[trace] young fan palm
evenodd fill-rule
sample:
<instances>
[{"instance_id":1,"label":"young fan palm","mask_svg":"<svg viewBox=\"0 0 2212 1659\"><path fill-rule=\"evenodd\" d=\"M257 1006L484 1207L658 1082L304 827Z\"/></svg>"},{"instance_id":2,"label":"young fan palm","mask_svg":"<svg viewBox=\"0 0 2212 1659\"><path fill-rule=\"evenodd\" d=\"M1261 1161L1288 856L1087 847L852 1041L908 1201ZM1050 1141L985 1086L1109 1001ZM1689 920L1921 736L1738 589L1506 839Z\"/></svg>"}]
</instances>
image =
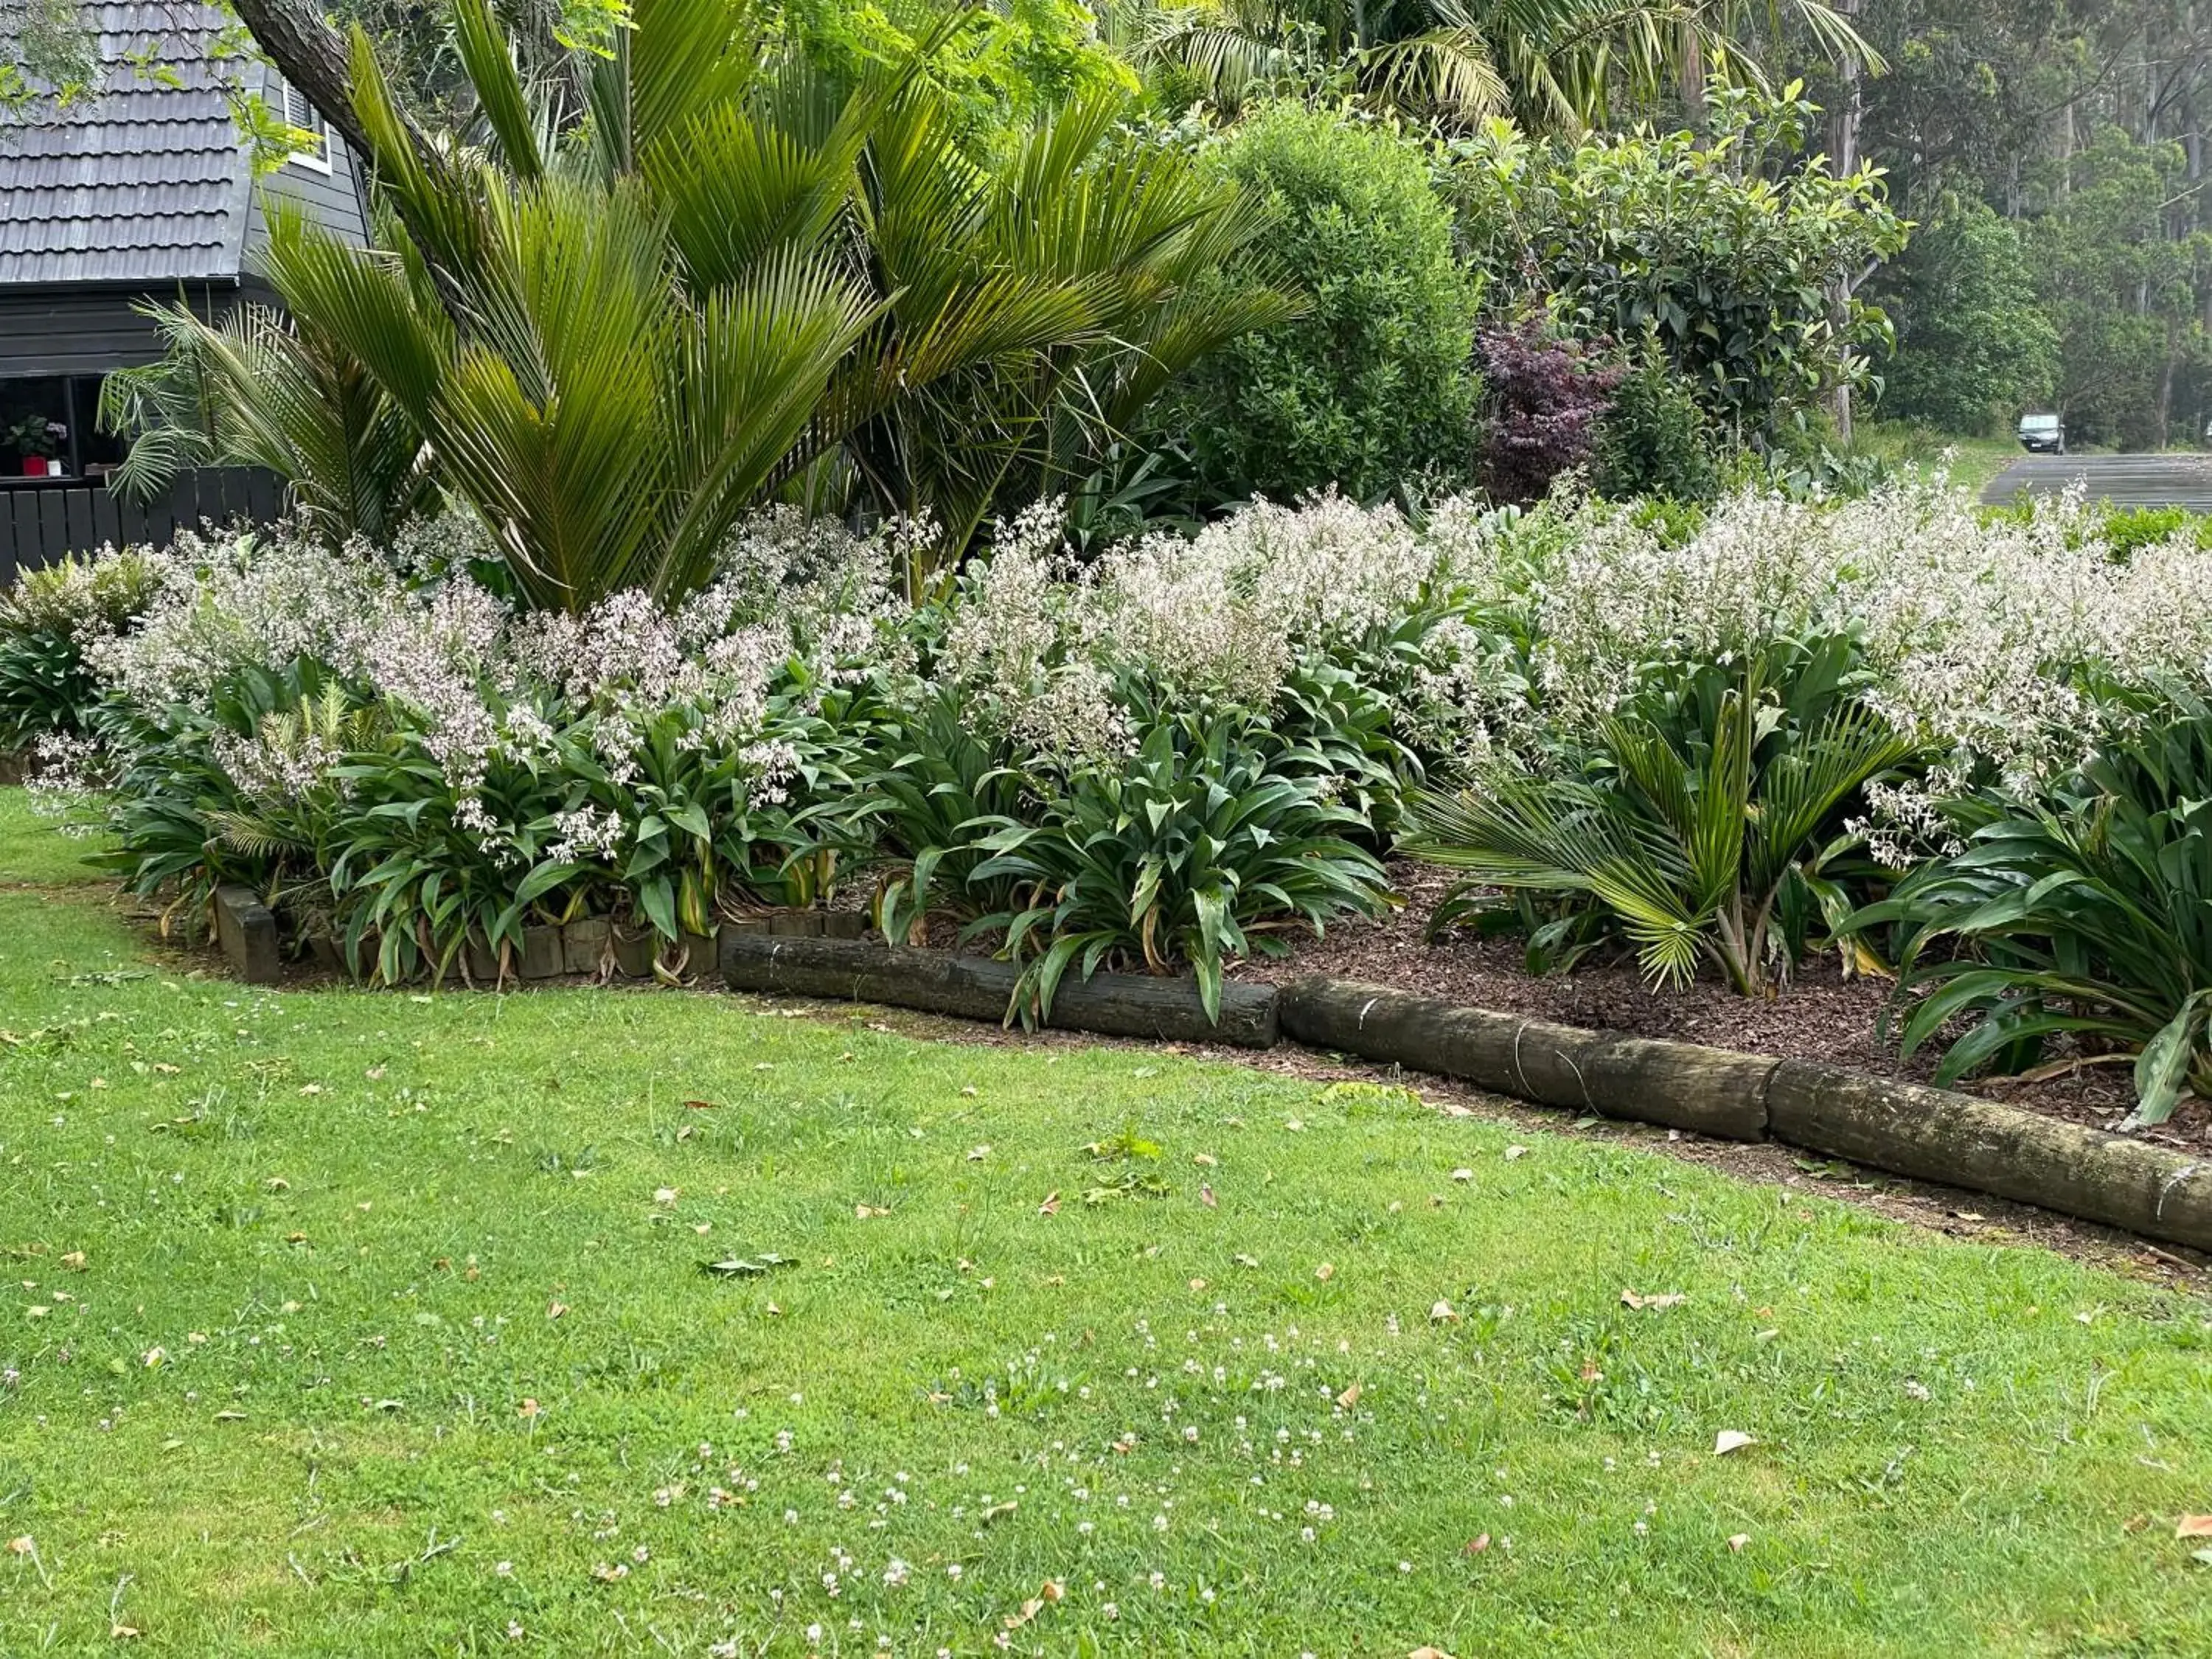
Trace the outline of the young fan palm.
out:
<instances>
[{"instance_id":1,"label":"young fan palm","mask_svg":"<svg viewBox=\"0 0 2212 1659\"><path fill-rule=\"evenodd\" d=\"M1691 728L1685 744L1646 712L1605 721L1585 775L1564 778L1499 776L1455 796L1419 796L1401 847L1415 857L1466 873L1466 884L1592 898L1611 913L1637 950L1645 974L1659 983L1686 984L1704 960L1717 965L1738 994L1771 994L1790 964L1777 935L1778 913L1786 899L1801 896L1838 922L1850 907L1818 867L1836 852L1842 812L1863 786L1908 761L1917 746L1839 684L1839 650L1815 651L1778 685L1771 665L1756 653L1741 672L1692 686L1665 725Z\"/></svg>"}]
</instances>

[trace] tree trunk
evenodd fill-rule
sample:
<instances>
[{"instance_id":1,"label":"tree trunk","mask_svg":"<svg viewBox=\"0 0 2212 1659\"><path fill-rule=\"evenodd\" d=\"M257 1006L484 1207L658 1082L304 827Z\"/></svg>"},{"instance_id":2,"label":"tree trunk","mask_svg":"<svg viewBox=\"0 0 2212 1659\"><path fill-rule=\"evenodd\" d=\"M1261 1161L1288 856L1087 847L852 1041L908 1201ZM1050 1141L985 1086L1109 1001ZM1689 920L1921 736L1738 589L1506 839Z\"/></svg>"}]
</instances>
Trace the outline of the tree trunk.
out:
<instances>
[{"instance_id":1,"label":"tree trunk","mask_svg":"<svg viewBox=\"0 0 2212 1659\"><path fill-rule=\"evenodd\" d=\"M1849 176L1857 167L1859 135L1863 107L1861 61L1856 52L1846 52L1838 68L1841 82L1836 108L1831 112L1829 151L1831 173L1838 178ZM1846 329L1850 296L1849 276L1838 276L1832 295L1831 317L1838 356L1838 381L1832 398L1833 416L1839 441L1848 448L1853 438L1853 408L1850 379L1850 360ZM1835 0L1834 9L1845 23L1855 28L1861 11L1861 0Z\"/></svg>"}]
</instances>

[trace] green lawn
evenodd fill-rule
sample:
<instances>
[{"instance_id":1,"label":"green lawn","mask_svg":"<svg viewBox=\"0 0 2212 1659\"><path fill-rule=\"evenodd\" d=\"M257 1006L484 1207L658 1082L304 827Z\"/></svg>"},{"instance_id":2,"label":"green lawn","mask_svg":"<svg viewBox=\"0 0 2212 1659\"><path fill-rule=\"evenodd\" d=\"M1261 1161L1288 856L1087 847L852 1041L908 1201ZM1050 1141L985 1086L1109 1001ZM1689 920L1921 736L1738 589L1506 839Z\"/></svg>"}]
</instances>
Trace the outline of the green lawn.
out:
<instances>
[{"instance_id":1,"label":"green lawn","mask_svg":"<svg viewBox=\"0 0 2212 1659\"><path fill-rule=\"evenodd\" d=\"M2212 1651L2212 1574L2173 1534L2179 1512L2212 1510L2207 1308L2033 1249L1967 1246L1640 1152L1440 1116L1403 1096L1121 1049L975 1047L905 1035L870 1015L658 992L259 993L150 957L98 888L6 886L67 866L10 804L0 809L0 1241L13 1261L0 1337L0 1653L145 1651L185 1655L989 1653L1402 1654L1425 1644L1456 1655L2175 1655ZM1686 1300L1632 1310L1623 1288Z\"/></svg>"}]
</instances>

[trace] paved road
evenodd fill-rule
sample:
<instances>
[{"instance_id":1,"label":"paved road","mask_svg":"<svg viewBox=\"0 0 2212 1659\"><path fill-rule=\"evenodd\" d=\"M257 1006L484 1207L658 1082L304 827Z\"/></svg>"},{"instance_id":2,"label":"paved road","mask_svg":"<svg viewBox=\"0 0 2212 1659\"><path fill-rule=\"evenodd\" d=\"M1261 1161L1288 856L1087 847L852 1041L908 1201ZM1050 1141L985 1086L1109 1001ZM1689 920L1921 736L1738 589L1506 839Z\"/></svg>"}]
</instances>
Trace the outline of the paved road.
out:
<instances>
[{"instance_id":1,"label":"paved road","mask_svg":"<svg viewBox=\"0 0 2212 1659\"><path fill-rule=\"evenodd\" d=\"M2068 456L2024 455L1984 487L1980 500L1990 505L2009 502L2026 494L2047 494L2058 492L2077 479L2086 478L2089 497L2127 507L2180 506L2200 513L2212 513L2212 454L2071 455Z\"/></svg>"}]
</instances>

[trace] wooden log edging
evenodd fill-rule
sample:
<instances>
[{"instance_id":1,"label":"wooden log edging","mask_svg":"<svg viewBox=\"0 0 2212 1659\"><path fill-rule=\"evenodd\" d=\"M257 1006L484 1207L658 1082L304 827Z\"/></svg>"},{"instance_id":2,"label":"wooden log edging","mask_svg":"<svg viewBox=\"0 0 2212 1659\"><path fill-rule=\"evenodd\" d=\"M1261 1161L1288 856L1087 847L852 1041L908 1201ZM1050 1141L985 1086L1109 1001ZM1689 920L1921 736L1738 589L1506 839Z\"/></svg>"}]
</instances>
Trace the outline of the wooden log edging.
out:
<instances>
[{"instance_id":1,"label":"wooden log edging","mask_svg":"<svg viewBox=\"0 0 2212 1659\"><path fill-rule=\"evenodd\" d=\"M1006 1014L1020 971L1011 963L943 951L830 938L775 935L725 928L720 938L721 978L733 990L871 1002L999 1023ZM1224 1042L1253 1048L1272 1048L1278 1039L1278 994L1273 987L1234 982L1224 985L1218 1024L1207 1019L1193 981L1102 973L1085 982L1071 974L1058 987L1047 1026L1160 1041Z\"/></svg>"},{"instance_id":2,"label":"wooden log edging","mask_svg":"<svg viewBox=\"0 0 2212 1659\"><path fill-rule=\"evenodd\" d=\"M2212 1251L2212 1162L1980 1097L1801 1060L1776 1060L1686 1043L1610 1036L1457 1005L1363 981L1309 975L1282 987L1278 1010L1283 1035L1301 1043L1452 1078L1516 1098L1746 1141L1769 1139L1905 1176L2000 1196L2151 1237Z\"/></svg>"}]
</instances>

